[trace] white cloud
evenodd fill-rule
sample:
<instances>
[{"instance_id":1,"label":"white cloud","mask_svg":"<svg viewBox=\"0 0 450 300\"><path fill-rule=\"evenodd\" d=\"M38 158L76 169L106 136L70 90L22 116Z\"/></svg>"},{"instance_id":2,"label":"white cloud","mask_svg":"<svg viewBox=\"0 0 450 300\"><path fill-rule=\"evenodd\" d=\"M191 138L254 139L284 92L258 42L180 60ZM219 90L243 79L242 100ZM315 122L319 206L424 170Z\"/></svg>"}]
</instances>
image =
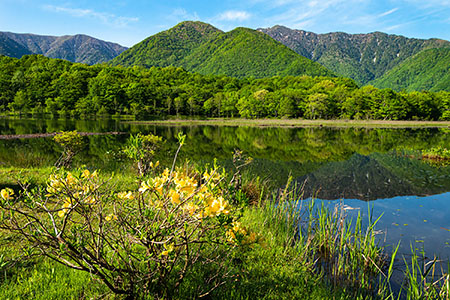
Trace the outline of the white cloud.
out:
<instances>
[{"instance_id":1,"label":"white cloud","mask_svg":"<svg viewBox=\"0 0 450 300\"><path fill-rule=\"evenodd\" d=\"M74 17L95 19L101 21L102 23L116 27L125 27L132 23L138 22L140 18L131 17L115 16L117 15L101 12L97 12L90 9L71 8L59 6L49 5L45 5L44 8L45 10L54 12L58 13L62 13L70 15Z\"/></svg>"},{"instance_id":2,"label":"white cloud","mask_svg":"<svg viewBox=\"0 0 450 300\"><path fill-rule=\"evenodd\" d=\"M382 17L387 16L397 11L399 8L395 8L393 9L392 9L383 13L379 14L378 17Z\"/></svg>"},{"instance_id":3,"label":"white cloud","mask_svg":"<svg viewBox=\"0 0 450 300\"><path fill-rule=\"evenodd\" d=\"M248 12L244 11L235 11L229 10L231 11L227 11L220 14L217 19L221 21L243 21L248 20L251 16Z\"/></svg>"}]
</instances>

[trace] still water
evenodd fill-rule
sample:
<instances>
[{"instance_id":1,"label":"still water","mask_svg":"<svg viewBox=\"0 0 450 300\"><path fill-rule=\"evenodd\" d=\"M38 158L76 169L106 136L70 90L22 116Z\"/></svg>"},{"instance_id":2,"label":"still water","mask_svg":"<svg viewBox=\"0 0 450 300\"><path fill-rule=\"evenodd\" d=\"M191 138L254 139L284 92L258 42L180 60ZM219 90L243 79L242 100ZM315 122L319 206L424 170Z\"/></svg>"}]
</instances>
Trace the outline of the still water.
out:
<instances>
[{"instance_id":1,"label":"still water","mask_svg":"<svg viewBox=\"0 0 450 300\"><path fill-rule=\"evenodd\" d=\"M187 135L186 145L182 149L179 161L189 160L199 163L211 163L215 157L222 166L230 167L233 149L239 149L255 160L247 169L248 175L268 181L273 188L284 187L290 175L298 185L304 185L304 201L313 196L331 206L341 202L357 209L348 211L351 218L359 212L365 216L370 208L375 218L382 215L377 227L380 239L385 245L395 245L401 240L400 252L409 253L411 245L419 249L424 248L428 256L439 255L443 258L450 258L450 166L428 163L412 157L419 150L437 146L450 148L450 129L428 128L424 129L296 128L217 127L209 126L177 127L146 125L139 125L111 120L84 121L66 120L18 119L0 118L0 135L47 133L65 130L76 130L80 132L106 132L117 131L127 133L122 135L106 135L85 137L88 145L75 161L75 165L121 172L131 171L131 163L122 157L120 149L125 145L129 133L152 133L163 137L165 141L158 158L163 165L169 165L177 147L177 136L180 131ZM17 139L6 139L3 135L0 139L0 170L12 167L40 167L53 165L61 151L51 138Z\"/></svg>"}]
</instances>

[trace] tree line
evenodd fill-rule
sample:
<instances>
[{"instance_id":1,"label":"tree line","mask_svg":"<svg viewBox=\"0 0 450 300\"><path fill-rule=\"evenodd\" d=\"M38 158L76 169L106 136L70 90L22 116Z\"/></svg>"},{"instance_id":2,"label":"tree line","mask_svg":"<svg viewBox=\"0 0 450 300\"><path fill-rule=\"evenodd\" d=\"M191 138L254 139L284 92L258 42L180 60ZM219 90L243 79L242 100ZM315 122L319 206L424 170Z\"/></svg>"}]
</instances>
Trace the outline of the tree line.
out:
<instances>
[{"instance_id":1,"label":"tree line","mask_svg":"<svg viewBox=\"0 0 450 300\"><path fill-rule=\"evenodd\" d=\"M20 114L49 114L62 116L85 117L100 115L129 114L138 118L174 116L234 117L253 118L261 118L352 119L427 120L450 120L450 93L444 91L438 92L420 91L408 92L396 92L391 89L379 89L369 86L360 87L351 79L339 77L281 76L258 79L252 78L238 79L232 77L191 73L181 68L173 67L153 67L148 69L140 67L114 67L104 64L90 66L57 59L52 59L39 55L29 55L18 59L0 56L0 112Z\"/></svg>"}]
</instances>

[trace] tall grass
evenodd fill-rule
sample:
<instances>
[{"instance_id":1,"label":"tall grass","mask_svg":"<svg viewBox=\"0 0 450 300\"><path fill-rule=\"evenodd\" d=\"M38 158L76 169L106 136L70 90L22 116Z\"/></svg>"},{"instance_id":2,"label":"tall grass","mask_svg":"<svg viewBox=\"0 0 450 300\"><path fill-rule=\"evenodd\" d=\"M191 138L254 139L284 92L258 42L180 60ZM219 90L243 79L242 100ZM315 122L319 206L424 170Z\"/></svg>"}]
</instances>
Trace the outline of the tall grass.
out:
<instances>
[{"instance_id":1,"label":"tall grass","mask_svg":"<svg viewBox=\"0 0 450 300\"><path fill-rule=\"evenodd\" d=\"M301 200L301 195L296 188L291 189L287 188L273 196L272 201L266 201L252 210L249 217L255 226L262 223L269 239L292 250L294 260L302 261L302 267L318 276L332 292L334 298L336 294L353 299L449 299L449 262L446 269L442 265L438 268L439 259L427 260L423 251L421 259L413 248L409 258L398 258L399 243L389 252L378 243L376 225L382 216L374 218L370 209L368 209L368 222L365 226L360 212L355 219L349 218L347 212L349 208L341 203L331 209L323 205L317 205L313 200L306 203ZM400 287L393 290L392 285L392 276L394 271L401 272L403 280ZM405 265L398 270L394 267L400 259Z\"/></svg>"},{"instance_id":2,"label":"tall grass","mask_svg":"<svg viewBox=\"0 0 450 300\"><path fill-rule=\"evenodd\" d=\"M403 257L405 268L404 273L404 277L400 293L403 292L406 299L437 299L448 300L450 297L450 277L449 273L450 267L450 262L440 261L436 256L432 259L428 259L423 251L418 252L418 250L411 246L411 255L409 260Z\"/></svg>"}]
</instances>

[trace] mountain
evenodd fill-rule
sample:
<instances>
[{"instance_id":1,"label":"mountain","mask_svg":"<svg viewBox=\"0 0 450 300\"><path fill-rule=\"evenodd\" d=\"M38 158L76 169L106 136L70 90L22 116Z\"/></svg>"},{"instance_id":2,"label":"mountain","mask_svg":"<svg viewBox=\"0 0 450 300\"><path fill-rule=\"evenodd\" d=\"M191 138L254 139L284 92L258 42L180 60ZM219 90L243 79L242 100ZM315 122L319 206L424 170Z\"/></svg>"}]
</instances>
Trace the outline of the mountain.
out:
<instances>
[{"instance_id":1,"label":"mountain","mask_svg":"<svg viewBox=\"0 0 450 300\"><path fill-rule=\"evenodd\" d=\"M411 57L387 72L384 75L370 83L376 87L381 88L391 88L398 91L403 90L409 91L418 90L423 90L438 91L442 90L450 92L450 49L446 48L442 48L438 49L430 49L422 51Z\"/></svg>"},{"instance_id":2,"label":"mountain","mask_svg":"<svg viewBox=\"0 0 450 300\"><path fill-rule=\"evenodd\" d=\"M150 37L129 49L111 61L111 65L120 65L125 66L138 65L146 67L157 66L162 67L171 65L182 67L189 71L207 74L227 75L240 78L253 76L258 78L279 75L289 75L334 76L332 72L319 64L299 55L290 49L266 35L258 31L246 28L237 28L229 32L223 32L206 23L187 21L183 22L168 30Z\"/></svg>"},{"instance_id":3,"label":"mountain","mask_svg":"<svg viewBox=\"0 0 450 300\"><path fill-rule=\"evenodd\" d=\"M6 32L0 32L0 55L4 55L19 58L27 54L41 54L51 58L58 58L80 63L93 64L105 62L110 60L126 50L127 48L114 43L107 42L88 36L84 35L62 36L58 37L54 36L45 36L30 34L21 34Z\"/></svg>"},{"instance_id":4,"label":"mountain","mask_svg":"<svg viewBox=\"0 0 450 300\"><path fill-rule=\"evenodd\" d=\"M32 52L28 49L2 33L0 33L0 54L3 55L11 57L19 58L23 56L24 55L32 54Z\"/></svg>"},{"instance_id":5,"label":"mountain","mask_svg":"<svg viewBox=\"0 0 450 300\"><path fill-rule=\"evenodd\" d=\"M381 32L377 32L366 34L349 34L341 32L336 32L324 34L317 34L301 30L292 29L282 26L275 26L270 28L261 28L257 30L265 33L293 50L303 56L319 63L340 75L351 78L363 84L367 84L370 81L381 77L387 72L407 59L423 50L433 48L450 48L450 42L444 40L434 39L425 40L421 39L407 38L402 36L390 35Z\"/></svg>"},{"instance_id":6,"label":"mountain","mask_svg":"<svg viewBox=\"0 0 450 300\"><path fill-rule=\"evenodd\" d=\"M162 67L173 65L174 66L179 66L184 58L191 53L191 51L222 31L208 24L201 22L197 22L185 21L170 29L149 37L129 49L111 61L112 65L121 65L125 67L136 65L147 67L155 66Z\"/></svg>"}]
</instances>

